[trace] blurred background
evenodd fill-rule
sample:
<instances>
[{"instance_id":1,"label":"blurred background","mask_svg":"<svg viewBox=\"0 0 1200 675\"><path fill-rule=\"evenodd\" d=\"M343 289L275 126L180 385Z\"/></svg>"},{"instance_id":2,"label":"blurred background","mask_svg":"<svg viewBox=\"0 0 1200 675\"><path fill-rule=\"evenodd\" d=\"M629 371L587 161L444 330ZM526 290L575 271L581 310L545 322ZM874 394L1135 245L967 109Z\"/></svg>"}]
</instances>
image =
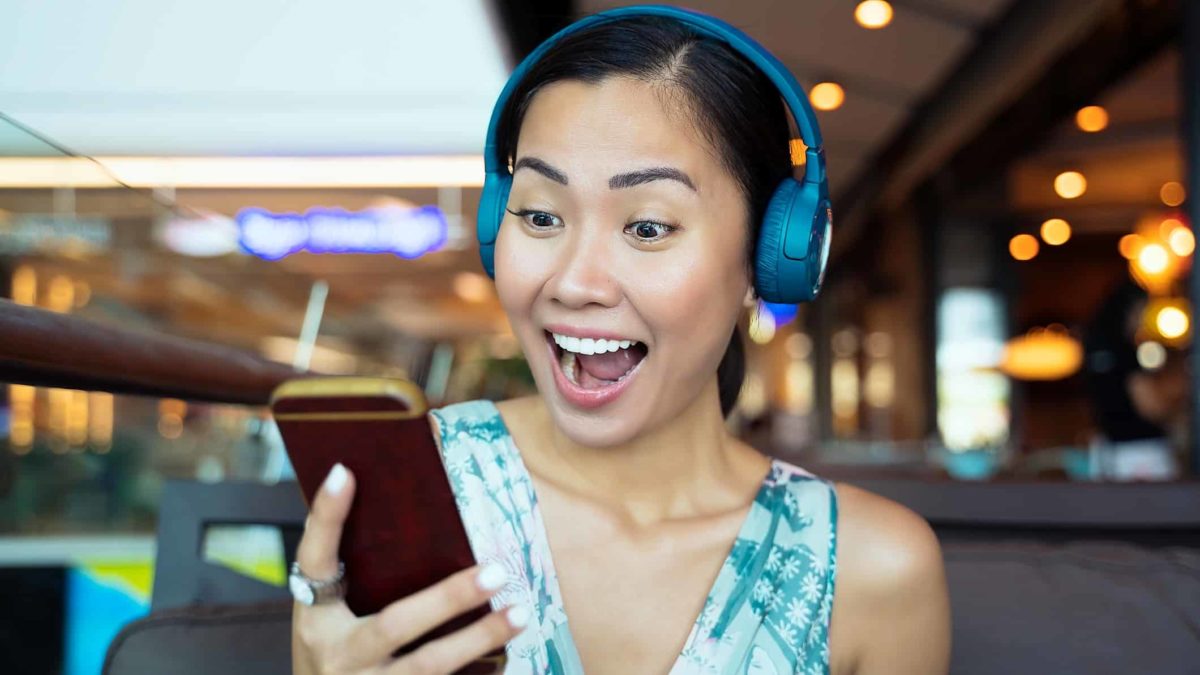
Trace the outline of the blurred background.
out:
<instances>
[{"instance_id":1,"label":"blurred background","mask_svg":"<svg viewBox=\"0 0 1200 675\"><path fill-rule=\"evenodd\" d=\"M830 271L820 300L810 306L760 305L742 322L750 343L747 382L729 426L761 449L830 476L909 475L949 481L1185 481L1200 472L1194 432L1197 380L1190 366L1196 171L1200 148L1200 14L1189 0L695 0L685 5L732 21L780 57L809 92L825 137L835 217ZM552 32L583 15L622 4L595 0L347 0L44 2L0 2L0 296L20 305L140 333L187 338L321 373L403 376L420 384L433 404L531 393L533 382L477 256L473 222L483 178L481 150L491 106L515 63ZM148 610L159 500L165 479L279 481L290 472L264 406L73 389L64 386L2 385L0 398L0 652L21 672L95 673L117 628ZM203 555L277 584L278 532L234 528L211 533Z\"/></svg>"}]
</instances>

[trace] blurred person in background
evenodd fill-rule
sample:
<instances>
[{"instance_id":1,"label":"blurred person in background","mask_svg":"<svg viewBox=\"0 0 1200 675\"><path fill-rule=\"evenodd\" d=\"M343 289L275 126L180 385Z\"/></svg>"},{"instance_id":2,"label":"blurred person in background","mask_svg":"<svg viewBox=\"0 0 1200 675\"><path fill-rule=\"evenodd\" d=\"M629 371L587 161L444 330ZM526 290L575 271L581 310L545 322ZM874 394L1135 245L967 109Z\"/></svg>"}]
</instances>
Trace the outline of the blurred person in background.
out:
<instances>
[{"instance_id":1,"label":"blurred person in background","mask_svg":"<svg viewBox=\"0 0 1200 675\"><path fill-rule=\"evenodd\" d=\"M1110 293L1088 326L1085 334L1086 374L1095 423L1099 431L1090 451L1093 478L1131 480L1171 480L1180 475L1187 443L1190 396L1186 352L1162 346L1161 362L1145 363L1145 357L1139 360L1137 334L1144 321L1148 300L1147 292L1129 280L1125 280Z\"/></svg>"},{"instance_id":2,"label":"blurred person in background","mask_svg":"<svg viewBox=\"0 0 1200 675\"><path fill-rule=\"evenodd\" d=\"M373 616L355 617L342 601L295 607L293 651L295 673L447 673L506 643L507 673L834 673L838 675L934 675L948 671L949 607L939 544L925 520L894 502L762 454L730 434L724 424L741 387L745 364L737 323L755 301L753 261L768 202L781 182L793 176L787 111L777 85L741 53L673 16L640 16L607 19L564 36L521 76L499 117L497 148L514 170L495 253L497 293L528 361L540 395L501 402L474 401L447 406L431 413L462 517L481 564L395 603ZM304 573L318 579L334 576L341 528L360 480L338 465L318 493L297 558ZM498 610L468 627L393 659L395 649L488 599Z\"/></svg>"}]
</instances>

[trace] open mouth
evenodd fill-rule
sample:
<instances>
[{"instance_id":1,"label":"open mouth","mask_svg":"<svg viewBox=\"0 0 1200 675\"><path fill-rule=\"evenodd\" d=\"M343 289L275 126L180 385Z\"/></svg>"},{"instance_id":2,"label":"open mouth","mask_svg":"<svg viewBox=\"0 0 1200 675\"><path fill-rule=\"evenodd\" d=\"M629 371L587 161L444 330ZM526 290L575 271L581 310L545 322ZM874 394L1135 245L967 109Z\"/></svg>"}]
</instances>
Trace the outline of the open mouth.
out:
<instances>
[{"instance_id":1,"label":"open mouth","mask_svg":"<svg viewBox=\"0 0 1200 675\"><path fill-rule=\"evenodd\" d=\"M554 356L558 369L568 384L582 391L599 393L623 383L633 375L648 354L648 348L641 342L630 340L617 340L598 338L579 338L546 331L546 338Z\"/></svg>"}]
</instances>

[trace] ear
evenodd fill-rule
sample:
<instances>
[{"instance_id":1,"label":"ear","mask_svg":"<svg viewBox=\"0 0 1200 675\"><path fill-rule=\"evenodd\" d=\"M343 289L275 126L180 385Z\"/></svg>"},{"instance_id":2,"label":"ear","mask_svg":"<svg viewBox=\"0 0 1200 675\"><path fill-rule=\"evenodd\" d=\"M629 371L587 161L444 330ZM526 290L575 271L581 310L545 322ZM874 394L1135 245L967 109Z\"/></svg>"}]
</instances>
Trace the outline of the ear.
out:
<instances>
[{"instance_id":1,"label":"ear","mask_svg":"<svg viewBox=\"0 0 1200 675\"><path fill-rule=\"evenodd\" d=\"M744 307L748 309L754 307L757 303L758 297L753 284L750 284L747 289L743 302Z\"/></svg>"}]
</instances>

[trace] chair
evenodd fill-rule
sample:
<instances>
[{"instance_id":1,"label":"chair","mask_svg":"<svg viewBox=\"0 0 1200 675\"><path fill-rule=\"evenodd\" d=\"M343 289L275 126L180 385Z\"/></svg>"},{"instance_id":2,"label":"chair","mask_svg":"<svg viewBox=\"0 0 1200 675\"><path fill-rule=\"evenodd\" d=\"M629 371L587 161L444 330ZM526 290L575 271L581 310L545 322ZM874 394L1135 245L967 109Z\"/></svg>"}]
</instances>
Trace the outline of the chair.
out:
<instances>
[{"instance_id":1,"label":"chair","mask_svg":"<svg viewBox=\"0 0 1200 675\"><path fill-rule=\"evenodd\" d=\"M160 508L154 581L150 614L123 627L108 648L102 675L198 675L205 672L226 675L252 675L292 672L290 652L292 601L287 589L274 586L201 559L206 529L214 525L271 525L281 528L286 563L293 561L307 511L298 486L293 482L268 485L245 482L207 484L185 481L168 481Z\"/></svg>"},{"instance_id":2,"label":"chair","mask_svg":"<svg viewBox=\"0 0 1200 675\"><path fill-rule=\"evenodd\" d=\"M886 479L847 479L858 486L900 502L928 519L943 547L952 611L952 674L1007 675L1014 673L1085 673L1095 675L1142 672L1171 675L1200 672L1200 483L1136 484L1046 483L972 483Z\"/></svg>"}]
</instances>

